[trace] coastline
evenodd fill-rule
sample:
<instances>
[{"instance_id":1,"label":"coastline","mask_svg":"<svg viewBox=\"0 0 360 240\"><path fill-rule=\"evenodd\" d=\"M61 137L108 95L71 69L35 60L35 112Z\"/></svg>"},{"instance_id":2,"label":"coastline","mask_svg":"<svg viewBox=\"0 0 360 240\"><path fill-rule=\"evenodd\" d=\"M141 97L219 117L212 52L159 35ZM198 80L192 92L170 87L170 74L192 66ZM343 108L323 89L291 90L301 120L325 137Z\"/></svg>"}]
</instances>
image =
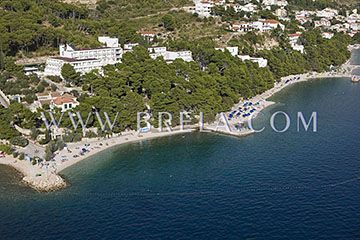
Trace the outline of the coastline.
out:
<instances>
[{"instance_id":1,"label":"coastline","mask_svg":"<svg viewBox=\"0 0 360 240\"><path fill-rule=\"evenodd\" d=\"M46 191L44 192L55 191L64 188L70 185L58 174L63 170L83 160L116 146L129 143L167 136L195 131L198 125L187 125L185 131L176 126L173 131L153 132L141 133L141 136L135 131L123 132L119 137L96 139L90 139L75 143L69 143L66 148L56 153L54 160L47 166L33 165L25 160L21 161L10 156L4 158L0 158L0 164L6 165L14 168L23 175L22 182L34 189L38 191ZM337 74L328 72L322 73L308 73L283 77L280 82L276 82L272 88L247 100L243 99L233 106L232 111L237 110L241 106L247 102L258 102L259 104L252 107L256 110L254 117L260 112L266 108L277 103L267 100L267 99L294 83L307 81L311 79L349 77L352 75L343 73ZM241 132L230 133L227 131L215 129L216 124L205 124L204 129L212 132L234 136L247 136L254 133L248 130ZM240 121L245 122L249 120L251 116L239 116L229 120L229 124L233 125ZM349 65L350 59L339 68L344 68ZM227 112L226 117L231 112ZM85 152L81 151L85 148Z\"/></svg>"},{"instance_id":2,"label":"coastline","mask_svg":"<svg viewBox=\"0 0 360 240\"><path fill-rule=\"evenodd\" d=\"M291 75L284 77L282 77L280 82L276 82L273 88L270 89L261 94L255 96L249 99L244 99L235 104L231 111L226 114L228 114L239 109L239 107L242 107L245 103L250 102L254 103L258 102L260 104L256 106L252 106L253 109L255 109L254 118L262 111L268 107L272 105L276 104L276 102L270 101L268 99L277 93L290 86L295 83L304 82L315 79L330 78L337 78L352 77L348 74L334 74L330 72L325 72L323 73L308 73L295 75ZM235 117L227 121L231 124L235 124L240 121L241 122L246 122L250 120L251 116L242 117L244 116L238 116L240 117Z\"/></svg>"},{"instance_id":3,"label":"coastline","mask_svg":"<svg viewBox=\"0 0 360 240\"><path fill-rule=\"evenodd\" d=\"M176 129L176 128L171 132L167 131L159 132L149 132L138 135L136 131L132 131L124 133L121 136L112 138L92 139L85 141L67 144L67 148L56 153L55 160L50 162L49 166L32 165L32 164L24 160L15 159L13 156L7 156L4 158L0 158L0 164L12 167L23 176L21 182L40 192L49 192L59 190L68 187L69 185L64 178L59 175L61 171L76 164L81 161L98 154L113 147L119 146L123 144L152 139L162 137L193 132L198 125L188 125L184 130ZM88 152L76 158L75 159L74 154L78 154L82 148L87 148ZM83 145L87 143L91 145L87 147ZM69 149L72 153L68 153ZM66 158L66 161L62 161Z\"/></svg>"}]
</instances>

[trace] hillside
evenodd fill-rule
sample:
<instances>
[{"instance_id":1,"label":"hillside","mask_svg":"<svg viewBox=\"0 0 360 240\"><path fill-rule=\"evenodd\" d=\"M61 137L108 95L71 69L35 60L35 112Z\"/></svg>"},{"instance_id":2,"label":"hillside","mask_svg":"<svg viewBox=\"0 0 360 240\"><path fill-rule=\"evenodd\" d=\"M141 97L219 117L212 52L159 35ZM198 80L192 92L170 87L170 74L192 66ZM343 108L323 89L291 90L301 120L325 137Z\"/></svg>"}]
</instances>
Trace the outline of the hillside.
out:
<instances>
[{"instance_id":1,"label":"hillside","mask_svg":"<svg viewBox=\"0 0 360 240\"><path fill-rule=\"evenodd\" d=\"M91 5L95 4L100 0L62 0L62 2L73 4L74 3L86 4Z\"/></svg>"}]
</instances>

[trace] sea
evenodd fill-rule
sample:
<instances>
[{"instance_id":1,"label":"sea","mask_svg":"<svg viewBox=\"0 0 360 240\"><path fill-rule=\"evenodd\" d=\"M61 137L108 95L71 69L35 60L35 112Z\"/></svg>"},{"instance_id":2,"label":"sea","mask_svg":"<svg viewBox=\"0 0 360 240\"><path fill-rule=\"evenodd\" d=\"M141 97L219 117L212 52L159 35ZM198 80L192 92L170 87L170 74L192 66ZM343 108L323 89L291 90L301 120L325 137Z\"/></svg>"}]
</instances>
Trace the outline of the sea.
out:
<instances>
[{"instance_id":1,"label":"sea","mask_svg":"<svg viewBox=\"0 0 360 240\"><path fill-rule=\"evenodd\" d=\"M312 80L293 84L271 98L276 104L264 110L255 121L254 126L258 129L265 127L264 131L242 138L202 132L188 133L131 143L112 148L64 170L61 174L70 183L70 187L56 192L39 193L22 184L19 175L11 168L0 165L0 239L360 239L360 84L351 83L350 78L329 78ZM317 119L316 130L313 121L307 131L297 120L300 111L307 121L314 112ZM276 115L274 122L277 130L286 128L285 112L289 117L290 126L287 131L280 133L273 130L270 121L275 112L284 112ZM360 64L360 50L353 51L352 64ZM360 70L354 70L355 74L360 74Z\"/></svg>"}]
</instances>

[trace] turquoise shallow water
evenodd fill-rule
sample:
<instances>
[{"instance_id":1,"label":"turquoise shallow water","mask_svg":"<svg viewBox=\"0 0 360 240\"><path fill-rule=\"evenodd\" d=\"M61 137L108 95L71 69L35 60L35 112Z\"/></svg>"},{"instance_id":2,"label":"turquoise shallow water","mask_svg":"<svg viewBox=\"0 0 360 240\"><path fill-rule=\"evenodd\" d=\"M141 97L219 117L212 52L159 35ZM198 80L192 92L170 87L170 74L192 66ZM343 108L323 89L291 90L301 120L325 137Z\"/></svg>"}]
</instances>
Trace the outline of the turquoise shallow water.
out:
<instances>
[{"instance_id":1,"label":"turquoise shallow water","mask_svg":"<svg viewBox=\"0 0 360 240\"><path fill-rule=\"evenodd\" d=\"M63 174L71 184L69 188L53 193L38 193L19 183L19 178L12 169L0 165L0 239L100 239L236 239L240 238L273 239L285 238L300 239L360 239L360 217L360 112L359 108L360 84L352 84L348 78L315 80L294 84L272 98L279 103L265 110L265 116L256 119L256 126L266 126L265 132L242 138L238 138L206 133L193 133L155 139L116 147L65 170ZM291 122L289 131L281 134L271 130L269 124L270 114L281 110L289 114ZM296 115L300 110L308 118L315 110L318 114L318 132L296 131ZM284 119L279 117L275 123L280 129L284 124Z\"/></svg>"}]
</instances>

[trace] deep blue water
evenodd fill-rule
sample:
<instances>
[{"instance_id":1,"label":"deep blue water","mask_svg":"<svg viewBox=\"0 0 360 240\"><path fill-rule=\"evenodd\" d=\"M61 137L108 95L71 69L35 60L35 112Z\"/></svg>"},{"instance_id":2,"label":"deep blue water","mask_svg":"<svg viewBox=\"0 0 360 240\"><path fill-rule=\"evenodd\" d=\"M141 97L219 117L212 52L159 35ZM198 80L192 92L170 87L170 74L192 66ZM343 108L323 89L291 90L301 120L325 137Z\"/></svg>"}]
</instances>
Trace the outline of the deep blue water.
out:
<instances>
[{"instance_id":1,"label":"deep blue water","mask_svg":"<svg viewBox=\"0 0 360 240\"><path fill-rule=\"evenodd\" d=\"M263 239L360 239L360 84L352 84L348 78L316 80L295 84L277 95L272 99L280 103L265 110L265 117L258 118L256 126L265 125L266 131L243 138L238 138L206 133L194 133L156 139L120 146L84 161L64 171L63 174L71 184L69 188L53 193L38 193L18 183L18 178L11 169L0 165L0 239L115 239L238 239L242 238ZM273 132L269 125L270 114L281 110L289 114L291 122L289 131L282 133ZM314 110L318 113L318 132L296 130L296 113L302 111L307 119ZM279 117L276 122L278 128L284 126L284 118Z\"/></svg>"}]
</instances>

